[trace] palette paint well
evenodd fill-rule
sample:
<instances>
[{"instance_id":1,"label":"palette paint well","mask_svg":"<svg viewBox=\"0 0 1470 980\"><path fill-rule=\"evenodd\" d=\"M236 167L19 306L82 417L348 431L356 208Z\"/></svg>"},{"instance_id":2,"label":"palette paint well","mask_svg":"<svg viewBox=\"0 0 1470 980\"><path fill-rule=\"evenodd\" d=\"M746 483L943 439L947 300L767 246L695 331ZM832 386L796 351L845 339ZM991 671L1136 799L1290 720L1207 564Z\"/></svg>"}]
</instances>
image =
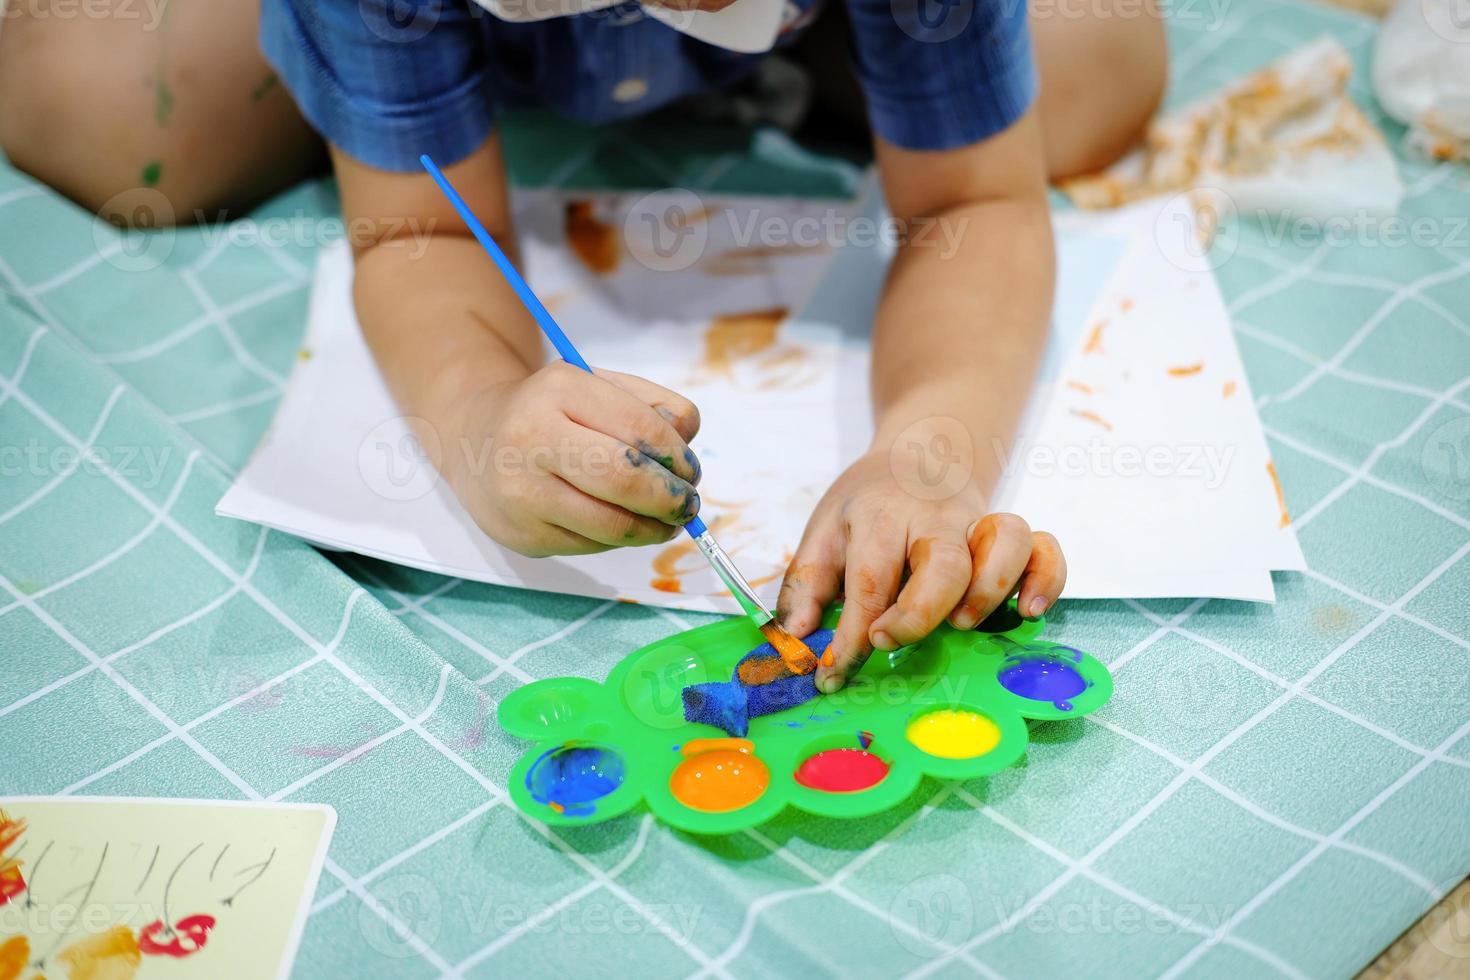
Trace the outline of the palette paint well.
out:
<instances>
[{"instance_id":1,"label":"palette paint well","mask_svg":"<svg viewBox=\"0 0 1470 980\"><path fill-rule=\"evenodd\" d=\"M999 674L998 680L1005 689L1018 696L1037 701L1050 702L1060 711L1072 711L1071 700L1090 686L1075 667L1062 660L1049 657L1034 657L1018 658L1012 657L1005 662L1010 665Z\"/></svg>"},{"instance_id":2,"label":"palette paint well","mask_svg":"<svg viewBox=\"0 0 1470 980\"><path fill-rule=\"evenodd\" d=\"M770 781L769 769L760 759L747 752L732 748L717 748L687 756L676 768L670 778L670 790L675 798L685 806L698 811L717 813L740 809L756 801L765 793Z\"/></svg>"},{"instance_id":3,"label":"palette paint well","mask_svg":"<svg viewBox=\"0 0 1470 980\"><path fill-rule=\"evenodd\" d=\"M964 709L941 709L922 714L909 722L906 732L907 739L924 752L940 758L967 759L982 756L994 749L1000 743L1001 733L999 727L989 718L977 712Z\"/></svg>"},{"instance_id":4,"label":"palette paint well","mask_svg":"<svg viewBox=\"0 0 1470 980\"><path fill-rule=\"evenodd\" d=\"M827 792L855 792L867 789L881 782L888 774L889 764L880 757L861 748L833 748L818 752L806 759L797 769L794 778L800 785Z\"/></svg>"},{"instance_id":5,"label":"palette paint well","mask_svg":"<svg viewBox=\"0 0 1470 980\"><path fill-rule=\"evenodd\" d=\"M624 761L616 752L602 747L577 743L568 743L544 752L532 765L526 774L526 788L534 799L558 812L577 816L595 813L595 802L612 793L622 784L624 777Z\"/></svg>"}]
</instances>

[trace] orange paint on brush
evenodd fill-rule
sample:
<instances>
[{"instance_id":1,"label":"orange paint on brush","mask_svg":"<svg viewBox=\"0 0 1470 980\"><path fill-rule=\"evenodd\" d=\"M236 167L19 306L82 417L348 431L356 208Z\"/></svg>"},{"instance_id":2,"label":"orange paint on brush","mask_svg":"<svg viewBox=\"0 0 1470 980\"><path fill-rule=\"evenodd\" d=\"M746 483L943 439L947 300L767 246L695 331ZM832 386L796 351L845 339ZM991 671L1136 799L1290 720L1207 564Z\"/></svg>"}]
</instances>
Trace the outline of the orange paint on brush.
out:
<instances>
[{"instance_id":1,"label":"orange paint on brush","mask_svg":"<svg viewBox=\"0 0 1470 980\"><path fill-rule=\"evenodd\" d=\"M56 960L65 967L70 980L128 980L135 975L142 961L140 946L131 929L125 926L116 926L108 931L76 941L63 949L56 955Z\"/></svg>"},{"instance_id":2,"label":"orange paint on brush","mask_svg":"<svg viewBox=\"0 0 1470 980\"><path fill-rule=\"evenodd\" d=\"M611 274L617 267L621 257L621 245L618 229L598 219L593 212L593 203L589 201L568 201L565 207L564 220L564 229L569 248L588 269L600 275Z\"/></svg>"},{"instance_id":3,"label":"orange paint on brush","mask_svg":"<svg viewBox=\"0 0 1470 980\"><path fill-rule=\"evenodd\" d=\"M29 944L25 936L17 935L0 944L0 980L17 980L27 967L30 956Z\"/></svg>"},{"instance_id":4,"label":"orange paint on brush","mask_svg":"<svg viewBox=\"0 0 1470 980\"><path fill-rule=\"evenodd\" d=\"M1077 392L1089 395L1095 394L1095 389L1088 385L1078 381L1072 380L1066 381L1066 387Z\"/></svg>"},{"instance_id":5,"label":"orange paint on brush","mask_svg":"<svg viewBox=\"0 0 1470 980\"><path fill-rule=\"evenodd\" d=\"M808 674L815 670L817 665L817 657L802 641L789 633L772 620L760 628L764 637L777 651L786 667L794 674Z\"/></svg>"},{"instance_id":6,"label":"orange paint on brush","mask_svg":"<svg viewBox=\"0 0 1470 980\"><path fill-rule=\"evenodd\" d=\"M1274 461L1268 461L1267 468L1277 499L1280 511L1279 527L1286 528L1290 523L1290 518L1284 493L1283 488L1274 465Z\"/></svg>"},{"instance_id":7,"label":"orange paint on brush","mask_svg":"<svg viewBox=\"0 0 1470 980\"><path fill-rule=\"evenodd\" d=\"M1102 346L1103 333L1107 325L1107 319L1101 319L1092 327L1083 351L1084 354L1099 354L1104 353Z\"/></svg>"},{"instance_id":8,"label":"orange paint on brush","mask_svg":"<svg viewBox=\"0 0 1470 980\"><path fill-rule=\"evenodd\" d=\"M1108 431L1113 431L1113 425L1095 412L1088 410L1080 410L1074 409L1070 412L1075 416L1100 426Z\"/></svg>"},{"instance_id":9,"label":"orange paint on brush","mask_svg":"<svg viewBox=\"0 0 1470 980\"><path fill-rule=\"evenodd\" d=\"M1234 394L1237 389L1236 381L1226 381L1222 389L1222 397L1228 399Z\"/></svg>"},{"instance_id":10,"label":"orange paint on brush","mask_svg":"<svg viewBox=\"0 0 1470 980\"><path fill-rule=\"evenodd\" d=\"M1171 367L1167 369L1167 373L1171 376L1176 377L1186 377L1196 375L1202 372L1204 368L1204 362L1195 363L1195 364Z\"/></svg>"}]
</instances>

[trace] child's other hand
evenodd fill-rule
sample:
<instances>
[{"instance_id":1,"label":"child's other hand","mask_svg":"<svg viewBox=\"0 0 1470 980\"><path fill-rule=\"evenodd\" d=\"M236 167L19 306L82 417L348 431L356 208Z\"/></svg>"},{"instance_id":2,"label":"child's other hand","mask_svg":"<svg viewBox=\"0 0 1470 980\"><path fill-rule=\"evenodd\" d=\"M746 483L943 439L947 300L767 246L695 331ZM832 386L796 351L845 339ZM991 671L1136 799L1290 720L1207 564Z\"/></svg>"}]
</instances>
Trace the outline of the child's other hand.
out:
<instances>
[{"instance_id":1,"label":"child's other hand","mask_svg":"<svg viewBox=\"0 0 1470 980\"><path fill-rule=\"evenodd\" d=\"M817 685L826 693L837 690L861 667L873 649L888 651L921 639L947 618L957 628L970 629L1019 589L1018 609L1027 617L1039 615L1057 599L1066 578L1065 562L1056 538L1046 532L1033 532L1024 520L1014 514L986 514L984 497L972 483L944 500L925 500L905 490L891 471L888 454L873 453L857 461L833 485L816 508L783 583L778 608L784 628L801 637L817 627L824 607L843 592L844 606L827 661L817 670Z\"/></svg>"},{"instance_id":2,"label":"child's other hand","mask_svg":"<svg viewBox=\"0 0 1470 980\"><path fill-rule=\"evenodd\" d=\"M446 471L459 497L482 530L502 544L530 557L601 552L616 547L664 542L699 511L699 462L687 445L699 428L698 410L688 399L642 378L613 372L589 373L557 361L520 380L489 388L463 406L458 427L461 445L444 447L450 464Z\"/></svg>"}]
</instances>

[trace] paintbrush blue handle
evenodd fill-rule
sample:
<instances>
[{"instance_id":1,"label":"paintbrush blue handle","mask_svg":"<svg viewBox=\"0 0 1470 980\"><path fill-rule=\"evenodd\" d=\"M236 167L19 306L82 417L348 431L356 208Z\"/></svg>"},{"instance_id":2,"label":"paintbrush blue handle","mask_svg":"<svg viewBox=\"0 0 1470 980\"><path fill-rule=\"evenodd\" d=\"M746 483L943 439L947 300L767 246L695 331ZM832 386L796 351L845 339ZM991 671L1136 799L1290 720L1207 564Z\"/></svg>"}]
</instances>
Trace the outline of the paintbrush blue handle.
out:
<instances>
[{"instance_id":1,"label":"paintbrush blue handle","mask_svg":"<svg viewBox=\"0 0 1470 980\"><path fill-rule=\"evenodd\" d=\"M503 251L440 169L428 155L421 155L420 161L475 237L485 250L563 360L591 374L591 368ZM691 538L697 538L708 530L703 521L697 515L683 526Z\"/></svg>"}]
</instances>

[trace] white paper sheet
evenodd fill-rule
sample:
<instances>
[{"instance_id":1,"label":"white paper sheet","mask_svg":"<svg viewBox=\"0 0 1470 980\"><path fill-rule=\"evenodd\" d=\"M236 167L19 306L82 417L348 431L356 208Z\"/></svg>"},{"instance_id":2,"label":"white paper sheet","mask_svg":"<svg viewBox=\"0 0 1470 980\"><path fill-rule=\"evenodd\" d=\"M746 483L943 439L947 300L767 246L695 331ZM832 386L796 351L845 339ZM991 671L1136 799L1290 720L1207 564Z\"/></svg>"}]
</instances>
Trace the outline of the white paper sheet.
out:
<instances>
[{"instance_id":1,"label":"white paper sheet","mask_svg":"<svg viewBox=\"0 0 1470 980\"><path fill-rule=\"evenodd\" d=\"M890 250L856 240L862 219L881 220L881 205L735 197L700 202L699 250L650 252L639 240L640 194L517 194L515 208L530 281L593 365L636 373L681 391L699 405L704 425L694 445L704 467L702 514L764 597L773 602L785 564L817 499L871 438L867 333ZM1215 281L1159 245L1157 229L1194 220L1186 203L1146 204L1105 214L1064 216L1059 222L1060 284L1052 343L997 503L1061 538L1071 571L1066 595L1079 598L1206 596L1271 601L1270 570L1305 567L1294 536L1284 527L1260 427ZM526 559L502 548L479 531L426 462L391 399L360 335L352 309L350 255L339 247L323 252L317 272L306 346L271 429L217 508L218 513L277 528L322 545L481 581L706 611L737 611L689 542L575 558ZM772 218L792 229L800 218L830 221L839 217L838 246L754 248L751 222ZM634 230L587 246L580 262L567 244L569 206L601 226Z\"/></svg>"}]
</instances>

